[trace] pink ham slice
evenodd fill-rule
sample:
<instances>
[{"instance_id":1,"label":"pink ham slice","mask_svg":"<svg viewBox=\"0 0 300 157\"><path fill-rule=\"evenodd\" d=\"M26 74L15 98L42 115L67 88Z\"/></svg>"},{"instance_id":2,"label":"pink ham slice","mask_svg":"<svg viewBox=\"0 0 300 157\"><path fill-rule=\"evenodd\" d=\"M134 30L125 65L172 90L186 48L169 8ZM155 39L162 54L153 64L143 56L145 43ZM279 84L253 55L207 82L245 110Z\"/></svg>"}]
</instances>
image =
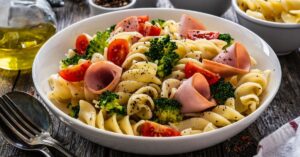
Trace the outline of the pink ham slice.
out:
<instances>
[{"instance_id":1,"label":"pink ham slice","mask_svg":"<svg viewBox=\"0 0 300 157\"><path fill-rule=\"evenodd\" d=\"M182 104L182 107L181 112L184 113L189 113L200 112L216 105L216 103L213 99L209 100L211 96L210 95L210 88L208 83L206 79L203 75L199 73L195 73L193 76L183 82L176 92L175 95L175 99Z\"/></svg>"},{"instance_id":2,"label":"pink ham slice","mask_svg":"<svg viewBox=\"0 0 300 157\"><path fill-rule=\"evenodd\" d=\"M249 72L251 66L251 62L250 57L245 47L241 44L237 42L236 43L232 45L226 50L214 57L212 61L211 60L203 59L202 63L204 68L218 74L223 77L228 77L233 75L242 74Z\"/></svg>"},{"instance_id":3,"label":"pink ham slice","mask_svg":"<svg viewBox=\"0 0 300 157\"><path fill-rule=\"evenodd\" d=\"M181 17L180 21L179 32L182 37L187 38L188 36L188 32L191 30L204 30L206 29L204 25L196 19L188 15L184 14Z\"/></svg>"},{"instance_id":4,"label":"pink ham slice","mask_svg":"<svg viewBox=\"0 0 300 157\"><path fill-rule=\"evenodd\" d=\"M139 28L139 26L138 17L136 16L131 16L129 17L128 17L119 22L116 26L115 29L116 30L120 27L124 30L122 31L129 32L138 32Z\"/></svg>"},{"instance_id":5,"label":"pink ham slice","mask_svg":"<svg viewBox=\"0 0 300 157\"><path fill-rule=\"evenodd\" d=\"M107 90L113 90L116 86L120 80L122 71L122 68L108 61L98 61L100 62L93 63L87 70L85 74L84 80L85 86L86 89L95 94L100 94Z\"/></svg>"}]
</instances>

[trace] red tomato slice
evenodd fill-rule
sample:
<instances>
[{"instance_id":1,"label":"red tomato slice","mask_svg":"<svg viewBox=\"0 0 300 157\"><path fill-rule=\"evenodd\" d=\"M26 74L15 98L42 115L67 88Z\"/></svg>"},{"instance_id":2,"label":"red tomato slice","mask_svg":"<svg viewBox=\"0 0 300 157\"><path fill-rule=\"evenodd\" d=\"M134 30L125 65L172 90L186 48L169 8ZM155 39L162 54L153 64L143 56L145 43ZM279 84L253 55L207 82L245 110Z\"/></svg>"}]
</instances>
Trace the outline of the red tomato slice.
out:
<instances>
[{"instance_id":1,"label":"red tomato slice","mask_svg":"<svg viewBox=\"0 0 300 157\"><path fill-rule=\"evenodd\" d=\"M160 35L161 29L159 27L152 25L150 26L148 26L145 28L146 36L156 36Z\"/></svg>"},{"instance_id":2,"label":"red tomato slice","mask_svg":"<svg viewBox=\"0 0 300 157\"><path fill-rule=\"evenodd\" d=\"M159 36L161 31L162 30L158 27L153 25L149 26L148 24L146 27L144 23L140 23L139 26L139 33L140 33L144 36Z\"/></svg>"},{"instance_id":3,"label":"red tomato slice","mask_svg":"<svg viewBox=\"0 0 300 157\"><path fill-rule=\"evenodd\" d=\"M211 85L217 82L220 78L221 77L217 74L203 68L199 66L192 62L188 62L185 66L185 74L186 78L188 78L192 76L196 73L200 73L205 76L205 77L207 80L209 84L210 85Z\"/></svg>"},{"instance_id":4,"label":"red tomato slice","mask_svg":"<svg viewBox=\"0 0 300 157\"><path fill-rule=\"evenodd\" d=\"M141 125L140 131L142 136L157 137L164 137L177 136L181 136L180 132L172 128L156 123L148 121L147 121Z\"/></svg>"},{"instance_id":5,"label":"red tomato slice","mask_svg":"<svg viewBox=\"0 0 300 157\"><path fill-rule=\"evenodd\" d=\"M111 61L115 64L119 66L121 66L123 63L126 57L129 52L129 44L127 40L123 39L116 39L110 43L108 47L107 57L109 61Z\"/></svg>"},{"instance_id":6,"label":"red tomato slice","mask_svg":"<svg viewBox=\"0 0 300 157\"><path fill-rule=\"evenodd\" d=\"M80 64L69 67L60 71L59 70L59 75L64 79L71 82L75 82L82 81L84 78L85 73L89 66L92 64L91 61L87 60Z\"/></svg>"},{"instance_id":7,"label":"red tomato slice","mask_svg":"<svg viewBox=\"0 0 300 157\"><path fill-rule=\"evenodd\" d=\"M216 39L218 38L220 33L218 32L209 31L197 30L190 30L192 31L188 31L188 38L192 40L201 39L208 39L206 40Z\"/></svg>"},{"instance_id":8,"label":"red tomato slice","mask_svg":"<svg viewBox=\"0 0 300 157\"><path fill-rule=\"evenodd\" d=\"M77 37L75 45L76 49L76 52L81 55L85 54L85 52L89 44L90 40L88 36L89 35L83 34L81 34Z\"/></svg>"},{"instance_id":9,"label":"red tomato slice","mask_svg":"<svg viewBox=\"0 0 300 157\"><path fill-rule=\"evenodd\" d=\"M144 22L149 21L149 16L145 15L141 16L137 16L139 24L140 23L146 23Z\"/></svg>"}]
</instances>

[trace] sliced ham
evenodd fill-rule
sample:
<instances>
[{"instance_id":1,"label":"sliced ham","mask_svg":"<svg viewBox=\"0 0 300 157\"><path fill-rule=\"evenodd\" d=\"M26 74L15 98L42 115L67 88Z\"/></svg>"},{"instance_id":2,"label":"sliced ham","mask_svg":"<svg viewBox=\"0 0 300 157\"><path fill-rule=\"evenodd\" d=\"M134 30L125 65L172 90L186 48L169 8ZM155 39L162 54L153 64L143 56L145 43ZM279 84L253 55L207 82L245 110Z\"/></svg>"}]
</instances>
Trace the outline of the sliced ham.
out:
<instances>
[{"instance_id":1,"label":"sliced ham","mask_svg":"<svg viewBox=\"0 0 300 157\"><path fill-rule=\"evenodd\" d=\"M203 75L199 73L195 73L193 76L183 82L176 92L174 98L183 105L182 106L181 112L184 113L189 113L200 112L216 105L216 102L212 99L210 97L210 88L208 83L206 79Z\"/></svg>"},{"instance_id":2,"label":"sliced ham","mask_svg":"<svg viewBox=\"0 0 300 157\"><path fill-rule=\"evenodd\" d=\"M84 80L85 86L86 89L95 94L100 94L107 90L113 90L116 86L120 80L122 71L122 68L108 61L98 61L100 62L93 63L87 70L85 74Z\"/></svg>"},{"instance_id":3,"label":"sliced ham","mask_svg":"<svg viewBox=\"0 0 300 157\"><path fill-rule=\"evenodd\" d=\"M239 74L244 74L248 72L249 72L251 66L251 62L249 54L244 46L240 43L236 42L227 49L222 52L215 57L214 57L212 61L211 60L203 59L202 63L204 68L216 73L220 74L220 76L225 77L226 77Z\"/></svg>"},{"instance_id":4,"label":"sliced ham","mask_svg":"<svg viewBox=\"0 0 300 157\"><path fill-rule=\"evenodd\" d=\"M192 39L190 40L205 39L210 40L214 39L218 39L218 38L220 34L219 32L213 31L196 30L189 30L188 33L187 38Z\"/></svg>"},{"instance_id":5,"label":"sliced ham","mask_svg":"<svg viewBox=\"0 0 300 157\"><path fill-rule=\"evenodd\" d=\"M187 38L188 36L188 32L191 30L204 30L206 29L204 25L196 19L188 15L184 14L181 17L180 21L179 32L182 37Z\"/></svg>"},{"instance_id":6,"label":"sliced ham","mask_svg":"<svg viewBox=\"0 0 300 157\"><path fill-rule=\"evenodd\" d=\"M119 22L116 26L115 29L116 30L121 27L122 29L122 31L129 32L138 32L139 30L139 24L138 17L136 16L131 16L129 17L128 17Z\"/></svg>"}]
</instances>

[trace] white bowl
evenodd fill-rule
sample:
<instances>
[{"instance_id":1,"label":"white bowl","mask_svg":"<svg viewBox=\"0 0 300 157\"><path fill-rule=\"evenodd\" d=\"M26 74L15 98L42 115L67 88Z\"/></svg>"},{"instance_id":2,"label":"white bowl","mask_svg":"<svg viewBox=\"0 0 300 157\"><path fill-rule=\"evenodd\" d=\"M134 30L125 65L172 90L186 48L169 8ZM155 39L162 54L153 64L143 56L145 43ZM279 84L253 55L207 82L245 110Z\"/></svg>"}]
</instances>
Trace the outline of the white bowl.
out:
<instances>
[{"instance_id":1,"label":"white bowl","mask_svg":"<svg viewBox=\"0 0 300 157\"><path fill-rule=\"evenodd\" d=\"M283 55L291 53L291 52L300 48L300 24L291 24L267 21L255 18L248 15L238 7L237 2L237 0L232 0L232 6L236 12L239 23L244 26L251 30L257 34L261 37L273 48L277 55Z\"/></svg>"},{"instance_id":2,"label":"white bowl","mask_svg":"<svg viewBox=\"0 0 300 157\"><path fill-rule=\"evenodd\" d=\"M170 2L175 6L173 7L178 8L192 10L198 11L215 15L221 16L230 6L231 0L170 0Z\"/></svg>"},{"instance_id":3,"label":"white bowl","mask_svg":"<svg viewBox=\"0 0 300 157\"><path fill-rule=\"evenodd\" d=\"M94 3L94 0L88 0L89 5L90 7L91 15L97 15L103 13L114 11L122 10L126 9L133 8L136 2L136 0L131 0L131 2L127 5L122 7L110 8L101 6Z\"/></svg>"},{"instance_id":4,"label":"white bowl","mask_svg":"<svg viewBox=\"0 0 300 157\"><path fill-rule=\"evenodd\" d=\"M136 9L113 12L96 16L83 20L72 25L57 33L47 41L39 51L34 61L32 72L34 84L38 92L50 110L63 122L85 138L104 146L123 151L142 154L172 154L188 152L202 149L219 143L235 135L244 129L257 119L270 103L277 92L281 81L281 68L277 57L272 49L259 37L247 29L235 23L218 17L193 11L174 9L142 8L144 9ZM116 23L127 16L138 15L146 15L152 18L173 19L179 21L181 14L188 14L200 20L211 30L217 30L229 33L238 41L244 44L251 54L258 62L257 68L264 69L272 69L271 80L267 88L266 93L261 102L261 106L253 113L245 118L231 125L213 131L195 135L176 137L164 137L160 138L133 136L128 136L102 130L89 126L76 119L72 118L57 108L47 97L47 93L50 89L47 81L50 75L58 72L59 62L64 57L64 52L73 47L76 37L83 32L91 34L91 35Z\"/></svg>"}]
</instances>

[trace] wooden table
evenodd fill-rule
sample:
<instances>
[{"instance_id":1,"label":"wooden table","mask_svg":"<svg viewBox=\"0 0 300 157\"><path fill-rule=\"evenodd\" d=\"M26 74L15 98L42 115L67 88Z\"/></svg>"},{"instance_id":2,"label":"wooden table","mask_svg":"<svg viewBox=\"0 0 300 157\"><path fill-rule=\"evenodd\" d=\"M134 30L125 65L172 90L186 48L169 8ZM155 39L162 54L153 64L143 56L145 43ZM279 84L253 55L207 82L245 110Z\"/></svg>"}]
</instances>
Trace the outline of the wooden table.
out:
<instances>
[{"instance_id":1,"label":"wooden table","mask_svg":"<svg viewBox=\"0 0 300 157\"><path fill-rule=\"evenodd\" d=\"M285 56L279 57L281 63L283 75L281 86L274 100L263 114L251 125L245 130L243 132L224 142L206 149L193 152L172 156L189 157L215 157L220 156L229 157L242 156L244 157L256 155L256 148L259 140L275 130L285 123L295 118L300 115L300 103L300 53L294 51L292 54ZM51 133L55 138L63 143L65 147L78 156L86 157L91 156L116 157L119 156L128 157L141 156L133 154L118 151L95 144L85 139L73 131L52 115L53 126L51 129ZM24 91L36 95L31 75L31 71L8 71L0 69L0 95L10 91ZM89 16L89 9L86 1L67 0L65 3L65 7L55 9L57 17L58 25L59 30L73 23ZM10 145L0 135L0 156L22 156L26 157L35 156L41 156L40 154L31 152L22 151ZM225 13L223 17L235 21L237 20L231 9Z\"/></svg>"}]
</instances>

